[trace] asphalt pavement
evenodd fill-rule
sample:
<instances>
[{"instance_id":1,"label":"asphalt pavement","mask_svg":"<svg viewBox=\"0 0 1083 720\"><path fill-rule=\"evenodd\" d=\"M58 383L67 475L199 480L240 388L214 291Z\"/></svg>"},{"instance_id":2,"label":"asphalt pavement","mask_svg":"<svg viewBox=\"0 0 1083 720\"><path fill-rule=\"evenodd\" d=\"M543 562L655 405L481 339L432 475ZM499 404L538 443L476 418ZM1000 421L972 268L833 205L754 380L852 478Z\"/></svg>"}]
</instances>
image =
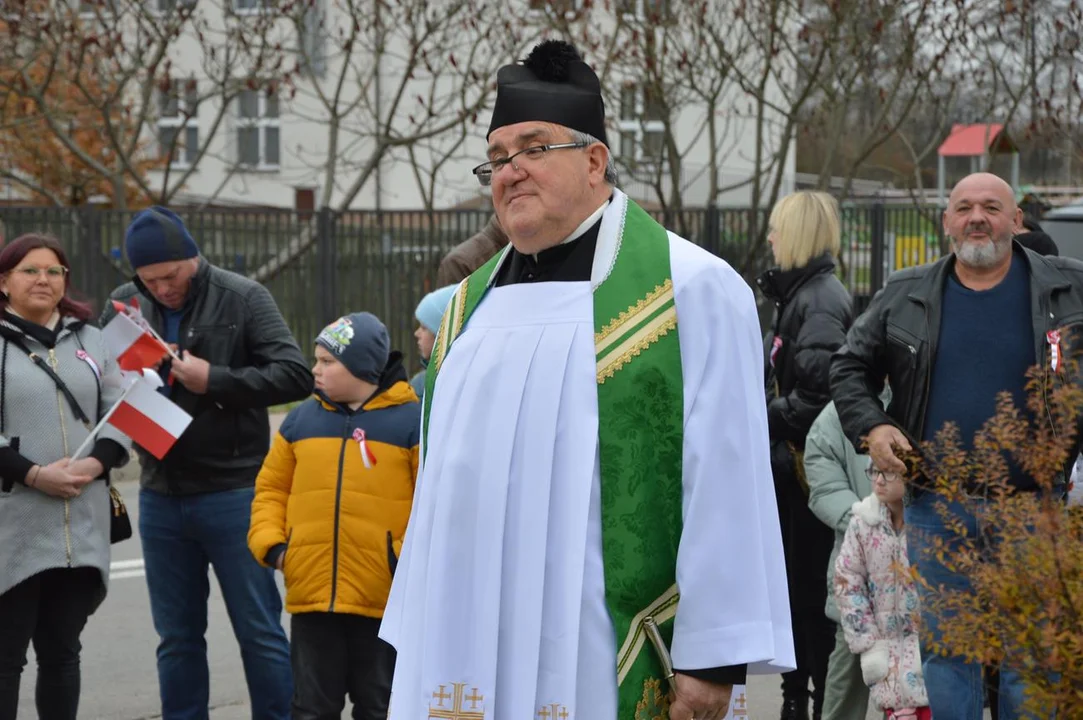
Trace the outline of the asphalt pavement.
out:
<instances>
[{"instance_id":1,"label":"asphalt pavement","mask_svg":"<svg viewBox=\"0 0 1083 720\"><path fill-rule=\"evenodd\" d=\"M129 720L160 717L156 667L157 636L153 629L138 532L138 485L133 479L117 482L131 515L135 532L133 538L113 546L109 592L101 607L90 619L82 637L82 690L79 718L90 720ZM211 582L207 638L211 683L211 717L217 720L238 720L249 717L247 692L238 648L216 580ZM37 720L34 704L36 665L31 651L21 686L19 719Z\"/></svg>"}]
</instances>

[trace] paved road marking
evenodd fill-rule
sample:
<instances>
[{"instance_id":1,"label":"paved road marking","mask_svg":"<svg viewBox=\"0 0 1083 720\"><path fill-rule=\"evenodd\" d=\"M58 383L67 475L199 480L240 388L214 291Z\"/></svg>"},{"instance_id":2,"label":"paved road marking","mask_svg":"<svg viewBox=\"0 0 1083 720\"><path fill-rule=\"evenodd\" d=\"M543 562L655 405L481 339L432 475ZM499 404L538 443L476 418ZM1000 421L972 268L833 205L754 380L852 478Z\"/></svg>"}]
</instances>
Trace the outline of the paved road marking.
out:
<instances>
[{"instance_id":1,"label":"paved road marking","mask_svg":"<svg viewBox=\"0 0 1083 720\"><path fill-rule=\"evenodd\" d=\"M112 561L110 568L110 580L116 580L143 577L145 573L144 566L144 560L140 558L132 560Z\"/></svg>"}]
</instances>

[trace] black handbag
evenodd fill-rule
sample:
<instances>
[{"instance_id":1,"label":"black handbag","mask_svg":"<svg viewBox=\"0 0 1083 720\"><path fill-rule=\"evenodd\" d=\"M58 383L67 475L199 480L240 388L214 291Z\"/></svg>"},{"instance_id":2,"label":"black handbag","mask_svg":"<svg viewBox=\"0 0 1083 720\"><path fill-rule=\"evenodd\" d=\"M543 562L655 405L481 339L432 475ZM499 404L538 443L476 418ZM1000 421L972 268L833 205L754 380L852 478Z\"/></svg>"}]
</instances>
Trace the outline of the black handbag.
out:
<instances>
[{"instance_id":1,"label":"black handbag","mask_svg":"<svg viewBox=\"0 0 1083 720\"><path fill-rule=\"evenodd\" d=\"M133 533L130 517L120 492L110 483L109 491L111 511L110 520L110 542L114 544L131 538Z\"/></svg>"},{"instance_id":2,"label":"black handbag","mask_svg":"<svg viewBox=\"0 0 1083 720\"><path fill-rule=\"evenodd\" d=\"M120 494L111 484L107 474L105 479L108 486L110 502L110 540L112 544L131 538L133 533L130 517L123 499ZM91 424L89 419L63 380L40 356L33 352L17 338L7 336L7 341L27 354L33 363L49 375L69 404L75 416L89 428ZM99 381L99 396L101 390Z\"/></svg>"}]
</instances>

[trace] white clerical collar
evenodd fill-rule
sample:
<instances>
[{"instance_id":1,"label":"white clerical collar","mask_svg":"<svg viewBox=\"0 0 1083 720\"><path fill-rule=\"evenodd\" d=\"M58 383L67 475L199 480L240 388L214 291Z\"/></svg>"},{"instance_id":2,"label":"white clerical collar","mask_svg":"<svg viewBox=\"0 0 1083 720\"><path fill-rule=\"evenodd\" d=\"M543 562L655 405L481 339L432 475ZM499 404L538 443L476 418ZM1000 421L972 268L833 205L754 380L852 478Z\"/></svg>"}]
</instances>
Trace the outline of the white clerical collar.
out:
<instances>
[{"instance_id":1,"label":"white clerical collar","mask_svg":"<svg viewBox=\"0 0 1083 720\"><path fill-rule=\"evenodd\" d=\"M611 198L606 200L603 204L578 226L576 230L559 244L561 245L570 243L582 236L592 227L597 223L611 202ZM538 254L536 252L533 256L536 262Z\"/></svg>"},{"instance_id":2,"label":"white clerical collar","mask_svg":"<svg viewBox=\"0 0 1083 720\"><path fill-rule=\"evenodd\" d=\"M612 200L608 199L582 223L578 227L570 236L563 240L561 244L566 244L577 239L587 232L601 217L609 205Z\"/></svg>"}]
</instances>

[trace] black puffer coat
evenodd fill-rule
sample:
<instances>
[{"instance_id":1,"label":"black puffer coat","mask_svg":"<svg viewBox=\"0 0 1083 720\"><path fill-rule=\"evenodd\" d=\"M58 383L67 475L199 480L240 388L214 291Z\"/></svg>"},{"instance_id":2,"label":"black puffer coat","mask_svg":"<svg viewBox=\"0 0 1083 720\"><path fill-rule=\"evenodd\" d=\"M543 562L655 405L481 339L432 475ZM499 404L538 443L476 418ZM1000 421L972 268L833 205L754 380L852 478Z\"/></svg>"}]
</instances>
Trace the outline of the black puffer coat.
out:
<instances>
[{"instance_id":1,"label":"black puffer coat","mask_svg":"<svg viewBox=\"0 0 1083 720\"><path fill-rule=\"evenodd\" d=\"M767 357L766 378L769 398L768 411L769 428L772 441L791 442L798 450L803 450L806 436L816 418L830 400L829 373L832 354L845 342L847 332L853 321L853 307L851 295L834 273L835 262L829 254L812 260L807 266L784 271L774 267L758 278L757 283L764 295L775 303L776 311L773 329L766 338Z\"/></svg>"},{"instance_id":2,"label":"black puffer coat","mask_svg":"<svg viewBox=\"0 0 1083 720\"><path fill-rule=\"evenodd\" d=\"M765 337L767 396L772 468L786 560L791 609L795 619L795 632L827 637L827 646L834 627L821 627L826 621L823 611L827 589L823 581L834 540L833 530L819 521L808 508L807 484L803 482L803 453L807 432L829 400L829 371L832 354L845 342L846 333L853 321L852 297L834 274L835 263L830 255L823 255L803 267L785 271L775 268L765 273L757 281L762 293L777 304L773 329Z\"/></svg>"}]
</instances>

